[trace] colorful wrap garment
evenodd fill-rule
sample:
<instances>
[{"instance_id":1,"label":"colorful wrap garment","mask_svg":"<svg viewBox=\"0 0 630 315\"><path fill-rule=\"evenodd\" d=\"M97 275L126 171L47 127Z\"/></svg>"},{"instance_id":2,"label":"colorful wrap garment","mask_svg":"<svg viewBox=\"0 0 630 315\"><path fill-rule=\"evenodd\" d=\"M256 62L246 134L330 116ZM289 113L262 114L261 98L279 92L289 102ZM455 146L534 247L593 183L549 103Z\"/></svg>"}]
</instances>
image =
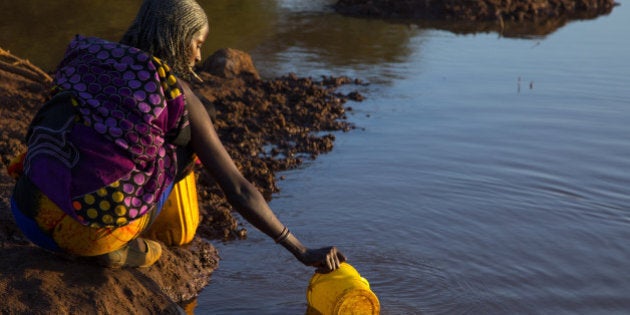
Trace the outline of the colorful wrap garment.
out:
<instances>
[{"instance_id":1,"label":"colorful wrap garment","mask_svg":"<svg viewBox=\"0 0 630 315\"><path fill-rule=\"evenodd\" d=\"M142 50L96 38L77 36L70 44L54 78L55 95L40 111L33 120L27 136L28 149L24 162L24 176L46 197L66 214L83 225L95 228L115 228L125 226L156 208L157 203L167 195L175 180L179 165L177 147L187 144L190 134L184 96L176 79L167 65ZM33 207L20 205L22 212L34 218Z\"/></svg>"}]
</instances>

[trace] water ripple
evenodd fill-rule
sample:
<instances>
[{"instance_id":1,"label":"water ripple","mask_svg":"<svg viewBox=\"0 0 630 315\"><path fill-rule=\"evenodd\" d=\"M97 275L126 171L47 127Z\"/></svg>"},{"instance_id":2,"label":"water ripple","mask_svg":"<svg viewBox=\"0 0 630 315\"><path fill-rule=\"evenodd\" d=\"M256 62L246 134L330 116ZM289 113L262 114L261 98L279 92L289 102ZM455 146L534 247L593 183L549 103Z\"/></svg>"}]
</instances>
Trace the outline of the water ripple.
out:
<instances>
[{"instance_id":1,"label":"water ripple","mask_svg":"<svg viewBox=\"0 0 630 315\"><path fill-rule=\"evenodd\" d=\"M440 267L437 261L422 260L400 251L387 251L369 258L373 263L359 267L362 274L367 277L370 282L372 290L380 297L382 310L382 314L467 314L480 314L487 306L480 303L481 299L478 293L481 288L474 284L466 282L463 278L451 273L446 269ZM387 295L379 296L379 292L388 292ZM355 257L360 261L366 259L362 257Z\"/></svg>"}]
</instances>

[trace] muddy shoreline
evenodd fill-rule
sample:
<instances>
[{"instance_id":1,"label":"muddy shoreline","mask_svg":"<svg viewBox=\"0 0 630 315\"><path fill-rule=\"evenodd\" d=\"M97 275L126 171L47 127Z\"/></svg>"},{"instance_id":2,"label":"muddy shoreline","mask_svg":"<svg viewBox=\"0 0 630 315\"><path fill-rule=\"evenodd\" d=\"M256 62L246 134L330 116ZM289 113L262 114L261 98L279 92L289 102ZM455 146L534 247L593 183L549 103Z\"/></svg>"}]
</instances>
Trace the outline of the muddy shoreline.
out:
<instances>
[{"instance_id":1,"label":"muddy shoreline","mask_svg":"<svg viewBox=\"0 0 630 315\"><path fill-rule=\"evenodd\" d=\"M165 248L162 258L151 268L114 270L99 267L89 258L69 258L44 251L29 243L16 227L10 212L10 197L14 182L8 175L5 168L14 156L25 150L24 136L31 118L46 99L50 83L50 75L29 62L2 50L0 54L0 156L3 168L0 172L0 297L3 301L0 307L0 313L20 313L39 314L62 313L176 313L210 283L212 271L219 265L219 254L211 244L212 240L246 238L247 232L232 214L232 209L214 181L199 165L196 170L200 207L201 223L194 241L186 246ZM335 92L336 88L344 84L363 84L349 78L301 78L292 74L272 80L260 80L248 54L232 50L208 58L220 60L219 64L206 62L199 73L205 82L193 86L212 116L219 136L241 171L269 199L277 190L277 172L299 166L305 159L312 159L333 149L334 131L348 131L354 127L347 121L345 103L348 99L361 100L359 93L344 95ZM237 68L226 68L227 64L238 64ZM277 246L270 241L269 246Z\"/></svg>"},{"instance_id":2,"label":"muddy shoreline","mask_svg":"<svg viewBox=\"0 0 630 315\"><path fill-rule=\"evenodd\" d=\"M400 1L378 0L338 0L333 6L335 11L344 15L358 17L378 18L423 27L430 27L463 34L485 32L495 32L507 37L527 37L548 35L571 21L593 19L599 16L609 14L618 3L613 0L478 0L456 1L426 0L404 0Z\"/></svg>"},{"instance_id":3,"label":"muddy shoreline","mask_svg":"<svg viewBox=\"0 0 630 315\"><path fill-rule=\"evenodd\" d=\"M612 0L481 0L471 0L464 2L460 1L414 0L393 1L383 0L339 0L334 6L335 10L340 13L349 15L388 18L441 20L458 21L528 21L565 18L576 19L586 18L608 13L617 4Z\"/></svg>"}]
</instances>

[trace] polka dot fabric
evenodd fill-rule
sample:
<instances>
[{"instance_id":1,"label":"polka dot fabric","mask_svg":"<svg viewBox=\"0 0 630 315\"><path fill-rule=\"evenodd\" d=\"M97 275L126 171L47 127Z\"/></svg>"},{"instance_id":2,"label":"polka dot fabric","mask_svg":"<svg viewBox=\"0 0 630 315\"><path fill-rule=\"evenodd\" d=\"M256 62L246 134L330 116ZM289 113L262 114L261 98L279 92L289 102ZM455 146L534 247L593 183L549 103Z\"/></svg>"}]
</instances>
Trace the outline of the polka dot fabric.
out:
<instances>
[{"instance_id":1,"label":"polka dot fabric","mask_svg":"<svg viewBox=\"0 0 630 315\"><path fill-rule=\"evenodd\" d=\"M166 187L172 183L177 165L175 146L168 142L169 138L185 128L188 122L184 98L176 78L169 67L158 59L136 48L96 38L77 36L70 44L65 56L57 70L54 83L56 92L72 91L76 118L75 123L88 128L89 132L78 132L85 129L75 128L68 131L75 137L90 137L92 147L83 149L98 153L104 145L115 146L117 150L103 151L98 154L111 155L98 164L83 159L84 167L77 168L91 174L73 174L73 176L87 176L105 184L95 190L67 192L43 192L69 194L70 199L67 207L59 206L82 224L95 227L123 226L145 214L153 208ZM133 164L131 169L123 175L117 174L114 179L108 170L123 168Z\"/></svg>"},{"instance_id":2,"label":"polka dot fabric","mask_svg":"<svg viewBox=\"0 0 630 315\"><path fill-rule=\"evenodd\" d=\"M78 57L65 58L56 76L56 83L59 89L74 91L81 104L79 111L82 122L104 136L114 140L116 144L142 159L152 159L163 143L154 136L161 131L151 130L157 127L153 123L165 108L167 99L172 100L181 95L176 78L172 75L168 66L157 59L138 49L98 39L79 37L69 45L69 51L78 52Z\"/></svg>"}]
</instances>

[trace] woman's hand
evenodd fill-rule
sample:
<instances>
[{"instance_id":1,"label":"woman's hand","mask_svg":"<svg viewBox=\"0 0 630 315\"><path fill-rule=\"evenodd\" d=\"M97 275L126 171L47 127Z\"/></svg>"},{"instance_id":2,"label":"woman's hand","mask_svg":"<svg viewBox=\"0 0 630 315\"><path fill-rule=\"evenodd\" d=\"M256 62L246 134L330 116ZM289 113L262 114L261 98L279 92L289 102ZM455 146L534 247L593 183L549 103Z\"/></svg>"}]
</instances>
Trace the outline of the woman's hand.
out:
<instances>
[{"instance_id":1,"label":"woman's hand","mask_svg":"<svg viewBox=\"0 0 630 315\"><path fill-rule=\"evenodd\" d=\"M333 246L316 249L310 249L304 246L285 226L275 239L275 241L284 247L296 257L301 262L305 265L316 267L318 272L323 273L327 273L337 269L346 258L337 248Z\"/></svg>"},{"instance_id":2,"label":"woman's hand","mask_svg":"<svg viewBox=\"0 0 630 315\"><path fill-rule=\"evenodd\" d=\"M308 249L303 253L297 257L302 263L308 266L312 266L317 268L317 272L322 273L327 273L337 269L342 262L346 261L345 255L338 250L335 246L316 249Z\"/></svg>"}]
</instances>

